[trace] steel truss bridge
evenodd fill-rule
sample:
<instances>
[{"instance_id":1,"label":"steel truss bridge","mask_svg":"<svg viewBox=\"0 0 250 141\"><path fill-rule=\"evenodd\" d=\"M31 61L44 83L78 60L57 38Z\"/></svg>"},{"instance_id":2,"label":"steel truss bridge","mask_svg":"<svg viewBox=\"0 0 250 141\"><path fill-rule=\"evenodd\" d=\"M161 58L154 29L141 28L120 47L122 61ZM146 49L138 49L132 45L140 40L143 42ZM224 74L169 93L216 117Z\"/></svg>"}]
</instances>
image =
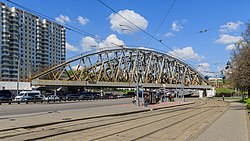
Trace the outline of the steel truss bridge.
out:
<instances>
[{"instance_id":1,"label":"steel truss bridge","mask_svg":"<svg viewBox=\"0 0 250 141\"><path fill-rule=\"evenodd\" d=\"M211 87L206 79L192 67L180 60L171 56L166 53L146 48L127 48L117 47L113 48L105 48L93 51L86 52L77 56L70 58L65 62L48 68L35 74L33 74L31 84L34 86L70 86L93 87L105 87L128 88L134 88L136 84L136 80L138 77L139 84L146 88L159 88L163 87L168 88L177 88L204 89L210 89ZM138 76L135 74L138 69Z\"/></svg>"}]
</instances>

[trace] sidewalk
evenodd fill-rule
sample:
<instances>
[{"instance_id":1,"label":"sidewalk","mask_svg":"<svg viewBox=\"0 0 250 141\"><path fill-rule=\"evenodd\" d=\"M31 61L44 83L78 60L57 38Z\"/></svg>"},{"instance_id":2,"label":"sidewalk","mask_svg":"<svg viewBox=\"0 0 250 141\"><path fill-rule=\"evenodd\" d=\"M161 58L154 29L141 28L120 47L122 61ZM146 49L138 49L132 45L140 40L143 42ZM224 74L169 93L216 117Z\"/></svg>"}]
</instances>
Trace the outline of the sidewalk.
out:
<instances>
[{"instance_id":1,"label":"sidewalk","mask_svg":"<svg viewBox=\"0 0 250 141\"><path fill-rule=\"evenodd\" d=\"M243 104L241 103L232 102L229 109L204 132L195 140L198 141L248 141L248 120L247 113Z\"/></svg>"},{"instance_id":2,"label":"sidewalk","mask_svg":"<svg viewBox=\"0 0 250 141\"><path fill-rule=\"evenodd\" d=\"M44 112L28 114L8 116L0 116L0 124L1 126L0 131L7 130L5 129L24 127L40 125L49 124L57 122L59 123L71 120L76 120L80 119L91 118L100 116L104 117L105 116L118 115L123 114L121 115L140 112L154 110L164 108L177 106L191 104L195 102L165 102L163 103L151 105L148 105L148 107L144 107L142 106L138 107L132 104L124 104L113 106L95 107L91 108L87 108L70 110L55 111L49 112Z\"/></svg>"}]
</instances>

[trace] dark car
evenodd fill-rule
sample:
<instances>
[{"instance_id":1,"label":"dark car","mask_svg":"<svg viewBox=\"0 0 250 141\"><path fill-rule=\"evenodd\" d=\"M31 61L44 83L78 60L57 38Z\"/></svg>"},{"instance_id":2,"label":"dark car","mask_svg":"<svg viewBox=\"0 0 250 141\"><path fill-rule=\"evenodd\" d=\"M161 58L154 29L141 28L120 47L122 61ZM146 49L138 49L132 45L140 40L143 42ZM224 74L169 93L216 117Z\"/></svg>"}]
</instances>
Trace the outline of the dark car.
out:
<instances>
[{"instance_id":1,"label":"dark car","mask_svg":"<svg viewBox=\"0 0 250 141\"><path fill-rule=\"evenodd\" d=\"M83 92L85 93L80 93L79 99L82 100L89 100L93 98L93 96L91 94L87 93Z\"/></svg>"},{"instance_id":2,"label":"dark car","mask_svg":"<svg viewBox=\"0 0 250 141\"><path fill-rule=\"evenodd\" d=\"M100 99L100 93L92 92L81 92L79 98L79 99L84 100L89 100Z\"/></svg>"},{"instance_id":3,"label":"dark car","mask_svg":"<svg viewBox=\"0 0 250 141\"><path fill-rule=\"evenodd\" d=\"M95 99L101 99L101 93L99 92L95 92L91 93L91 94L94 100Z\"/></svg>"},{"instance_id":4,"label":"dark car","mask_svg":"<svg viewBox=\"0 0 250 141\"><path fill-rule=\"evenodd\" d=\"M3 102L8 102L12 101L12 95L11 91L7 90L0 90L0 103Z\"/></svg>"},{"instance_id":5,"label":"dark car","mask_svg":"<svg viewBox=\"0 0 250 141\"><path fill-rule=\"evenodd\" d=\"M112 93L105 93L104 98L107 99L115 99L117 97Z\"/></svg>"},{"instance_id":6,"label":"dark car","mask_svg":"<svg viewBox=\"0 0 250 141\"><path fill-rule=\"evenodd\" d=\"M70 100L68 101L75 100L79 100L79 98L80 94L67 94L66 96L66 100Z\"/></svg>"}]
</instances>

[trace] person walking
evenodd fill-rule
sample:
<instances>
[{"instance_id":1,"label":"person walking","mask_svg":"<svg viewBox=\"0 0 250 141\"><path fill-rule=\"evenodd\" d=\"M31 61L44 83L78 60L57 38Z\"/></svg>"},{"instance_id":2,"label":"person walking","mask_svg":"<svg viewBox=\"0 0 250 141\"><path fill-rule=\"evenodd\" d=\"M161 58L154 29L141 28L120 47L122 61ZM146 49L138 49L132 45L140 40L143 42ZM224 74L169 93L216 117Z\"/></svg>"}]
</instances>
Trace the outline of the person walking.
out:
<instances>
[{"instance_id":1,"label":"person walking","mask_svg":"<svg viewBox=\"0 0 250 141\"><path fill-rule=\"evenodd\" d=\"M136 96L132 96L132 103L135 104L136 102Z\"/></svg>"},{"instance_id":2,"label":"person walking","mask_svg":"<svg viewBox=\"0 0 250 141\"><path fill-rule=\"evenodd\" d=\"M149 96L147 95L145 95L144 100L144 106L147 107L149 103Z\"/></svg>"}]
</instances>

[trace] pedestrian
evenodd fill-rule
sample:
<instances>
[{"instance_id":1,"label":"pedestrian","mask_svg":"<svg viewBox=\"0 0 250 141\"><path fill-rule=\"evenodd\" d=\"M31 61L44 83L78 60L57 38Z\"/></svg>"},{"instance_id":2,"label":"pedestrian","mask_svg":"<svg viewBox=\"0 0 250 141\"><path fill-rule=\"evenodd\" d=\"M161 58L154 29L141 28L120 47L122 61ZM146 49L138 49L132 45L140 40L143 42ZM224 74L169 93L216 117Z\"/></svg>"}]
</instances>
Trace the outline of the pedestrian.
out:
<instances>
[{"instance_id":1,"label":"pedestrian","mask_svg":"<svg viewBox=\"0 0 250 141\"><path fill-rule=\"evenodd\" d=\"M136 97L134 96L132 96L132 102L134 105L136 101Z\"/></svg>"},{"instance_id":2,"label":"pedestrian","mask_svg":"<svg viewBox=\"0 0 250 141\"><path fill-rule=\"evenodd\" d=\"M171 93L171 98L174 103L174 93Z\"/></svg>"},{"instance_id":3,"label":"pedestrian","mask_svg":"<svg viewBox=\"0 0 250 141\"><path fill-rule=\"evenodd\" d=\"M147 95L145 95L144 100L144 105L146 108L149 103L149 96Z\"/></svg>"},{"instance_id":4,"label":"pedestrian","mask_svg":"<svg viewBox=\"0 0 250 141\"><path fill-rule=\"evenodd\" d=\"M156 103L159 103L160 101L160 94L157 89L156 94Z\"/></svg>"},{"instance_id":5,"label":"pedestrian","mask_svg":"<svg viewBox=\"0 0 250 141\"><path fill-rule=\"evenodd\" d=\"M224 102L224 94L222 97L222 98Z\"/></svg>"},{"instance_id":6,"label":"pedestrian","mask_svg":"<svg viewBox=\"0 0 250 141\"><path fill-rule=\"evenodd\" d=\"M169 94L169 99L170 103L172 100L172 96L173 95Z\"/></svg>"},{"instance_id":7,"label":"pedestrian","mask_svg":"<svg viewBox=\"0 0 250 141\"><path fill-rule=\"evenodd\" d=\"M161 102L164 102L164 95L162 95L161 98Z\"/></svg>"}]
</instances>

